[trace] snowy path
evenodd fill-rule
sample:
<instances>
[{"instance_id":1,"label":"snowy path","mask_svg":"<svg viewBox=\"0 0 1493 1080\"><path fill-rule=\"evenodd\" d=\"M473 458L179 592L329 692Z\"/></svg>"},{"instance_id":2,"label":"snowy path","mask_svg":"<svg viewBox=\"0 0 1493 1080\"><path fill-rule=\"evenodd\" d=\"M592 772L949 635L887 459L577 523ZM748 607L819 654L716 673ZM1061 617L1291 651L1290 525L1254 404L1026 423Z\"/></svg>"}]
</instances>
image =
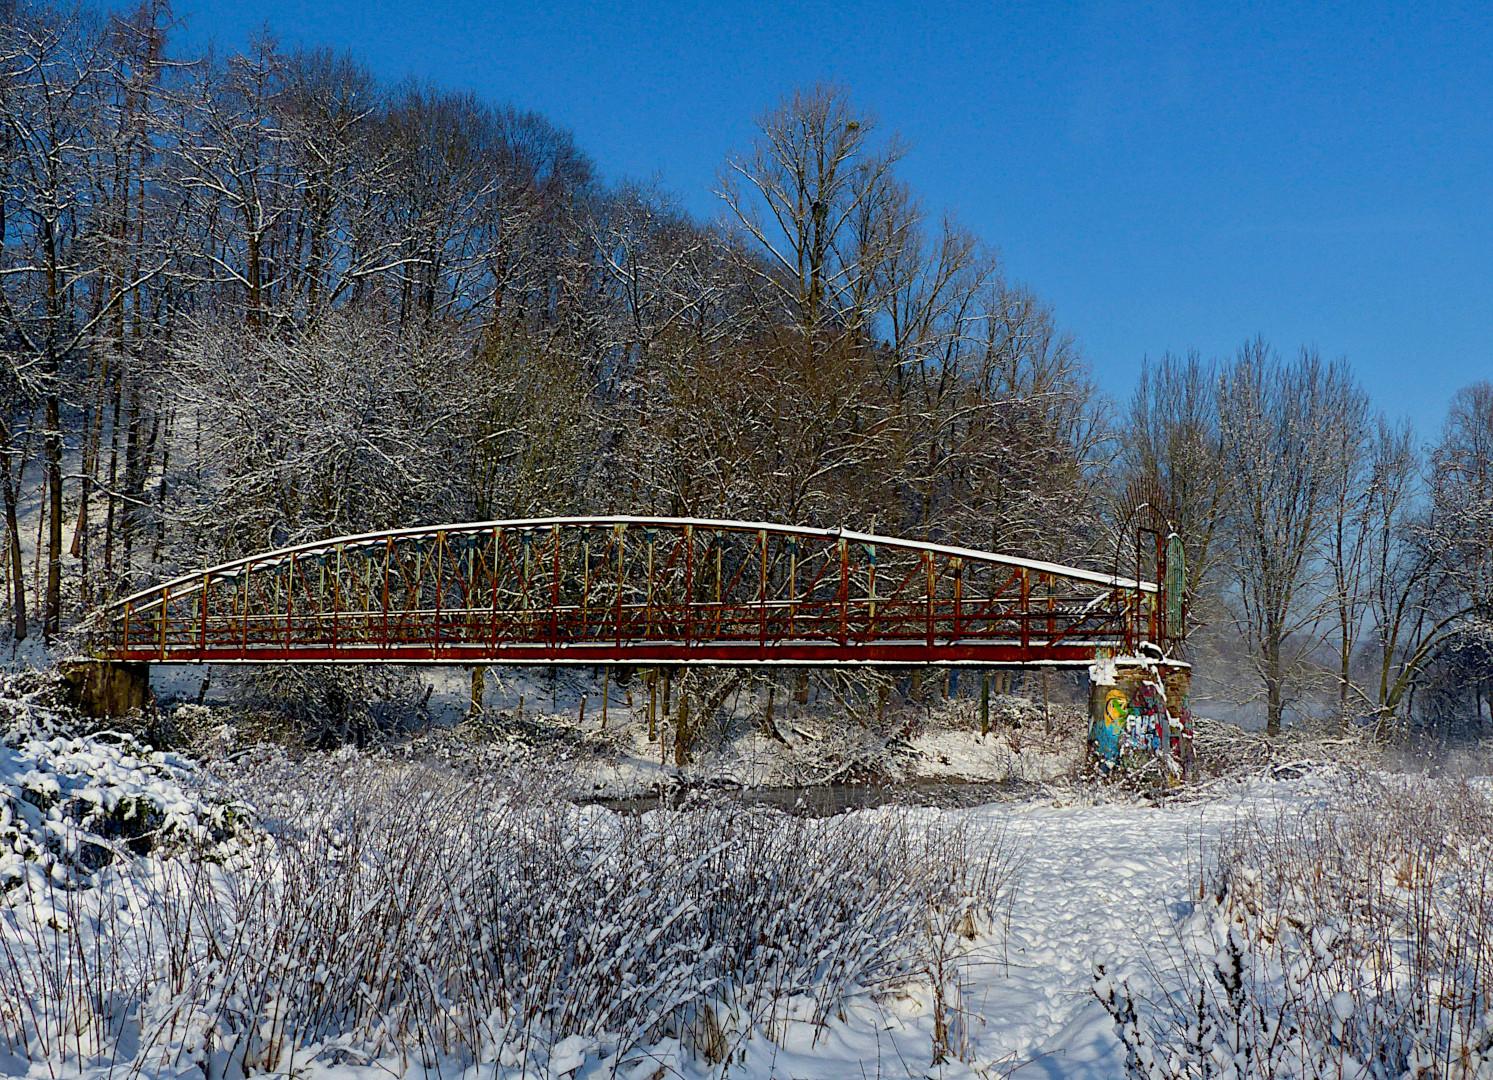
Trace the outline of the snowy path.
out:
<instances>
[{"instance_id":1,"label":"snowy path","mask_svg":"<svg viewBox=\"0 0 1493 1080\"><path fill-rule=\"evenodd\" d=\"M992 956L975 971L966 1004L979 1018L974 1058L997 1076L1014 1069L1019 1077L1117 1077L1123 1074L1123 1058L1108 1015L1090 993L1095 962L1117 971L1141 967L1183 905L1198 894L1199 837L1216 835L1220 824L1233 818L1237 808L1211 804L1167 811L1138 805L1088 808L1032 808L1023 816L1005 817L1009 833L1025 853L1026 861L1013 912L1004 961ZM1005 818L1002 808L974 812L984 820Z\"/></svg>"},{"instance_id":2,"label":"snowy path","mask_svg":"<svg viewBox=\"0 0 1493 1080\"><path fill-rule=\"evenodd\" d=\"M1257 787L1250 795L1163 809L1141 805L1078 807L1002 803L966 811L972 821L992 832L1002 827L1024 860L1006 943L982 947L970 960L964 997L967 1031L963 1060L930 1067L932 1021L923 995L857 1011L810 1046L789 1038L782 1048L754 1039L746 1061L729 1075L757 1078L910 1077L1122 1080L1125 1058L1109 1016L1090 993L1095 962L1114 972L1141 976L1199 890L1200 848L1241 815L1300 801L1317 785L1308 782Z\"/></svg>"}]
</instances>

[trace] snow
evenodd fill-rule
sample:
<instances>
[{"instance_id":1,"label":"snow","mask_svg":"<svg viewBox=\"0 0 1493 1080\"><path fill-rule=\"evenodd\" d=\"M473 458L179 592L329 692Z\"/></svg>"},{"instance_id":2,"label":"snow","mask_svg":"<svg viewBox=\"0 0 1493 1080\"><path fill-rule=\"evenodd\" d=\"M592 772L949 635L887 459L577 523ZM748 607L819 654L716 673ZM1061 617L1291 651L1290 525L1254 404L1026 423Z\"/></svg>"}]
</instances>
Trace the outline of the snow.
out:
<instances>
[{"instance_id":1,"label":"snow","mask_svg":"<svg viewBox=\"0 0 1493 1080\"><path fill-rule=\"evenodd\" d=\"M193 764L173 753L152 750L125 734L105 730L88 737L57 733L57 717L36 699L44 694L20 690L29 680L0 680L0 706L10 714L8 725L0 718L0 893L29 876L65 880L72 874L85 874L127 852L123 844L141 850L161 844L195 843L210 846L229 836L238 807L205 800L192 788Z\"/></svg>"},{"instance_id":2,"label":"snow","mask_svg":"<svg viewBox=\"0 0 1493 1080\"><path fill-rule=\"evenodd\" d=\"M1051 801L995 804L963 811L924 811L968 820L988 836L1002 831L1022 854L1022 870L1006 932L983 941L966 959L960 998L965 1059L934 1065L931 1060L932 1017L926 994L915 993L883 1003L864 998L816 1037L806 1027L777 1042L758 1036L748 1041L729 1075L749 1080L790 1077L815 1080L854 1076L1017 1076L1072 1080L1116 1080L1124 1075L1125 1055L1111 1018L1093 994L1095 964L1103 964L1112 977L1142 984L1164 936L1190 913L1199 888L1200 847L1240 816L1319 799L1328 780L1310 777L1298 781L1226 788L1206 801L1162 808L1135 802L1059 806ZM694 1062L679 1065L684 1076L721 1075Z\"/></svg>"},{"instance_id":3,"label":"snow","mask_svg":"<svg viewBox=\"0 0 1493 1080\"><path fill-rule=\"evenodd\" d=\"M1042 720L984 736L959 723L929 726L909 739L908 752L920 776L1023 776L1041 783L1039 797L960 809L884 807L853 812L871 821L899 813L914 829L964 824L974 844L1014 851L1018 868L1004 918L955 959L944 1000L951 1005L950 1060L934 1061L936 1004L928 980L915 977L891 990L856 988L822 1028L810 1022L814 1000L787 1001L788 1022L769 1027L721 1008L676 1037L644 1046L622 1045L611 1034L566 1036L544 1050L494 1051L498 1063L476 1067L389 1059L361 1060L301 1047L295 1071L308 1080L369 1080L394 1074L448 1080L508 1080L515 1077L778 1078L1010 1076L1110 1080L1124 1075L1126 1053L1111 1015L1094 993L1096 969L1104 967L1106 985L1145 989L1169 942L1194 915L1207 850L1222 831L1246 817L1325 802L1337 783L1330 772L1209 784L1158 805L1108 789L1065 782L1066 748L1042 743ZM37 926L80 935L100 916L129 919L149 901L143 882L163 872L182 845L194 841L232 876L233 824L248 815L248 807L204 798L209 777L189 760L151 750L124 736L59 734L35 700L3 698L12 720L0 753L0 956L42 946ZM749 734L709 765L718 781L747 785L780 780L814 760L814 743L833 738L832 727L798 715L779 724L796 747ZM638 789L670 778L637 715L614 699L615 755L578 758L571 772L609 793ZM180 838L142 857L125 848L117 819L135 806L149 810L152 836ZM597 806L573 811L584 836L609 836L622 818ZM500 688L533 700L591 689L581 683L553 685L535 679ZM51 1077L60 1061L24 1061L3 1050L0 1073ZM146 1080L175 1074L162 1061L120 1063ZM286 804L263 819L295 828L296 807ZM1341 993L1329 1003L1341 1022L1353 1016L1354 1001ZM79 854L91 844L110 854L102 869ZM213 770L218 779L240 766L221 761ZM82 1075L109 1075L108 1067L94 1063ZM293 795L303 808L315 791ZM352 749L335 759L359 760Z\"/></svg>"},{"instance_id":4,"label":"snow","mask_svg":"<svg viewBox=\"0 0 1493 1080\"><path fill-rule=\"evenodd\" d=\"M970 1044L967 1062L975 1075L1004 1075L1020 1067L1019 1076L1093 1080L1113 1080L1124 1075L1125 1055L1109 1015L1093 995L1095 964L1103 964L1111 976L1141 983L1171 927L1191 912L1199 887L1200 847L1238 816L1318 797L1322 780L1237 787L1204 802L1161 808L1129 801L1098 805L1000 804L957 812L990 830L1001 828L1023 854L1023 866L1006 935L986 942L972 955L962 998ZM836 1064L814 1068L795 1066L790 1075L808 1077L845 1075L846 1064L868 1064L891 1045L911 1063L930 1035L915 1013L877 1034L864 1030L856 1040L842 1033L846 1057ZM947 1069L941 1076L965 1075L957 1069Z\"/></svg>"},{"instance_id":5,"label":"snow","mask_svg":"<svg viewBox=\"0 0 1493 1080\"><path fill-rule=\"evenodd\" d=\"M385 1060L363 1063L296 1060L296 1072L310 1080L359 1080L405 1074L467 1080L515 1077L733 1077L748 1080L837 1078L849 1076L1036 1077L1109 1080L1123 1075L1125 1058L1113 1021L1093 993L1095 966L1102 963L1112 979L1144 980L1156 943L1189 914L1198 893L1202 845L1240 815L1319 798L1329 780L1311 776L1296 780L1219 788L1195 802L1160 806L1122 799L1110 801L1092 789L1061 789L1059 796L958 810L906 810L912 823L967 822L977 842L1003 843L1020 854L1020 872L1005 928L981 938L957 964L955 1020L950 1039L956 1058L933 1061L934 1012L929 988L915 980L891 995L857 992L823 1030L806 1021L813 1004L806 999L796 1021L771 1032L735 1025L730 1015L711 1020L730 1053L714 1064L699 1050L712 1035L689 1034L616 1056L608 1037L569 1036L534 1058L499 1055L499 1064L460 1068ZM192 826L201 810L180 786L192 768L188 763L91 740L30 739L0 756L0 780L14 789L63 784L103 803L144 792ZM49 1076L56 1063L0 1059L0 1071ZM134 902L117 875L98 877L100 890L118 887L121 910ZM43 910L32 905L32 916L69 926L65 904ZM582 815L595 828L609 830L614 815L592 808ZM21 923L0 918L0 933L16 933ZM144 1078L171 1074L163 1064L143 1070ZM859 812L872 816L900 812L884 808ZM15 936L7 947L27 947Z\"/></svg>"}]
</instances>

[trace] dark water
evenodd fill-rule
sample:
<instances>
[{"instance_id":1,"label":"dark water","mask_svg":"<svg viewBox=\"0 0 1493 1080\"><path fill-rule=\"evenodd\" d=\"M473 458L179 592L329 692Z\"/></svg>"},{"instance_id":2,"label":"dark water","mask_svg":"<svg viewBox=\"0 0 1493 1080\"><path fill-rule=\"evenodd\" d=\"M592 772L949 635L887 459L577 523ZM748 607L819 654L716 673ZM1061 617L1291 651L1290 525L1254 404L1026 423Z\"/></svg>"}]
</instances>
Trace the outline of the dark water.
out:
<instances>
[{"instance_id":1,"label":"dark water","mask_svg":"<svg viewBox=\"0 0 1493 1080\"><path fill-rule=\"evenodd\" d=\"M626 798L578 798L580 804L601 806L624 814L638 814L663 807L674 809L727 804L766 806L810 817L824 817L855 810L891 805L939 807L966 807L1001 801L1013 801L1033 797L1041 792L1043 786L1035 782L1013 779L985 782L967 782L934 779L901 783L836 784L807 787L757 788L676 788L654 795Z\"/></svg>"}]
</instances>

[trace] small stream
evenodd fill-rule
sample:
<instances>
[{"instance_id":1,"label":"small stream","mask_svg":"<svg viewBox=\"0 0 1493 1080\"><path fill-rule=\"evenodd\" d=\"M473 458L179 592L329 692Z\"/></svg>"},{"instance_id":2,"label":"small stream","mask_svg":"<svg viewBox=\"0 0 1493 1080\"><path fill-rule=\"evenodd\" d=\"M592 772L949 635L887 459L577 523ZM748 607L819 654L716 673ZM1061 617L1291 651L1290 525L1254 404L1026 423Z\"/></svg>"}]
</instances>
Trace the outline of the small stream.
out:
<instances>
[{"instance_id":1,"label":"small stream","mask_svg":"<svg viewBox=\"0 0 1493 1080\"><path fill-rule=\"evenodd\" d=\"M675 809L726 803L770 807L809 817L826 817L850 811L893 805L953 808L1026 799L1042 793L1041 783L1017 779L969 782L945 779L929 779L895 783L834 784L803 787L737 788L697 787L675 788L657 794L624 798L577 798L579 804L600 806L622 814L639 814L661 808Z\"/></svg>"}]
</instances>

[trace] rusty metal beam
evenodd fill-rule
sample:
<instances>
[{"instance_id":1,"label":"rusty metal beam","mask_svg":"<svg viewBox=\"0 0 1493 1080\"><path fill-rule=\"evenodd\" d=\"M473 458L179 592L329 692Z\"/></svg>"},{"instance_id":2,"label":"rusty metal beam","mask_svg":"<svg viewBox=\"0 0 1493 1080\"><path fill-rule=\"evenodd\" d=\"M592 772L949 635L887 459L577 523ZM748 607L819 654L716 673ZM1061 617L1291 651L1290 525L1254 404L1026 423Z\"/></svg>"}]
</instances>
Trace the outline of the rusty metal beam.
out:
<instances>
[{"instance_id":1,"label":"rusty metal beam","mask_svg":"<svg viewBox=\"0 0 1493 1080\"><path fill-rule=\"evenodd\" d=\"M198 571L136 594L103 611L91 629L94 656L127 662L304 663L697 664L1080 666L1102 651L1125 651L1148 621L1153 637L1166 634L1155 584L998 554L857 533L730 521L604 517L454 524L348 537L258 555ZM627 535L642 527L647 542L628 551ZM882 573L898 584L889 595L876 590Z\"/></svg>"}]
</instances>

